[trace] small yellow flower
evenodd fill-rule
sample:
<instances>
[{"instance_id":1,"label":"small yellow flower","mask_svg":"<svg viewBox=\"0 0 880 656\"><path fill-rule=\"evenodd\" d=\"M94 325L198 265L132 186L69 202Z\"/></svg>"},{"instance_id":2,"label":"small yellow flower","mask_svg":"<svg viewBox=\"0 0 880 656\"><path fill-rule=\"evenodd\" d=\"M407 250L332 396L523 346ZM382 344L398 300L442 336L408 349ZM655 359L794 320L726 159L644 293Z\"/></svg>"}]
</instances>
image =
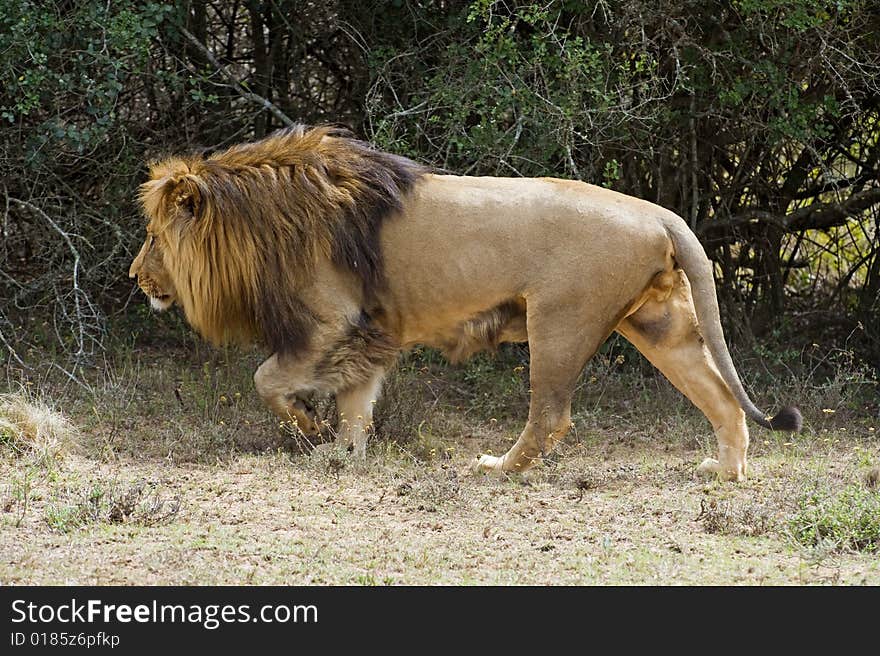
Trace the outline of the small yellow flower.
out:
<instances>
[{"instance_id":1,"label":"small yellow flower","mask_svg":"<svg viewBox=\"0 0 880 656\"><path fill-rule=\"evenodd\" d=\"M823 408L822 411L823 413L828 414L834 414L836 411L833 409L827 408Z\"/></svg>"}]
</instances>

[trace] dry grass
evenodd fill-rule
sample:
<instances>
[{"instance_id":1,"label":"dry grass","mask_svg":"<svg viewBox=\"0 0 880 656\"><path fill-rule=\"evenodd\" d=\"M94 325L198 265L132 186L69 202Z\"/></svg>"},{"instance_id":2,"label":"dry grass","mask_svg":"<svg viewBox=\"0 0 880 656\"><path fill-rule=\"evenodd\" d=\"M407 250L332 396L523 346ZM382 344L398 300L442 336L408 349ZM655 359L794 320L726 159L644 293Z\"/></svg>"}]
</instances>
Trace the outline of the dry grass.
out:
<instances>
[{"instance_id":1,"label":"dry grass","mask_svg":"<svg viewBox=\"0 0 880 656\"><path fill-rule=\"evenodd\" d=\"M61 458L70 451L75 442L76 430L73 425L64 415L52 409L45 403L22 392L13 394L0 394L0 447L12 455L50 462Z\"/></svg>"},{"instance_id":2,"label":"dry grass","mask_svg":"<svg viewBox=\"0 0 880 656\"><path fill-rule=\"evenodd\" d=\"M56 486L45 510L45 521L52 530L67 533L83 528L90 524L121 524L143 526L155 526L170 523L180 511L181 501L179 495L163 497L160 486L153 481L141 480L126 484L112 483L108 486L106 481L100 480L74 487Z\"/></svg>"},{"instance_id":3,"label":"dry grass","mask_svg":"<svg viewBox=\"0 0 880 656\"><path fill-rule=\"evenodd\" d=\"M715 499L701 500L700 513L697 519L701 521L706 532L727 535L755 536L764 535L778 527L778 518L779 506L771 503L737 502Z\"/></svg>"},{"instance_id":4,"label":"dry grass","mask_svg":"<svg viewBox=\"0 0 880 656\"><path fill-rule=\"evenodd\" d=\"M809 494L836 502L813 506L812 527L846 512L845 491L855 486L874 495L872 472L880 461L880 426L837 386L835 414L804 406L808 428L795 438L754 428L749 481L737 485L695 479L694 466L715 449L709 425L666 381L621 363L615 350L601 355L584 377L575 404L575 430L549 462L526 475L496 478L468 474L471 458L481 451L503 452L515 437L526 412L527 378L517 351L455 369L428 355L405 362L389 383L379 412L381 437L373 440L365 466L331 451L312 457L279 428L253 393L251 373L260 360L257 353L216 352L194 343L192 348L171 352L141 348L95 368L87 380L90 390L43 378L39 388L81 428L77 438L59 415L28 433L17 420L16 435L43 436L16 444L79 445L66 459L30 460L23 446L0 462L0 583L205 584L723 584L880 583L880 561L867 551L799 540L791 528Z\"/></svg>"}]
</instances>

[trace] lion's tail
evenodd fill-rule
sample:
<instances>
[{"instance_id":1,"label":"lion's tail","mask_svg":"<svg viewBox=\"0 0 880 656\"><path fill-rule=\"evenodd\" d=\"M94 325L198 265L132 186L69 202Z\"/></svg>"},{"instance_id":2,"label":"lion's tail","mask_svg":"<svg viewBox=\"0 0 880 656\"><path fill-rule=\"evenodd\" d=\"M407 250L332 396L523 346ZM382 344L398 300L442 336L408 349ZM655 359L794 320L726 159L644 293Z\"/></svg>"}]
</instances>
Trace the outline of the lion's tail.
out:
<instances>
[{"instance_id":1,"label":"lion's tail","mask_svg":"<svg viewBox=\"0 0 880 656\"><path fill-rule=\"evenodd\" d=\"M720 373L747 416L760 425L774 430L799 431L802 425L802 417L799 410L792 406L783 407L775 416L770 417L761 412L753 403L743 386L726 345L720 320L720 315L716 294L712 265L698 239L681 218L671 213L664 214L663 223L674 245L676 261L686 274L691 286L696 313L702 335Z\"/></svg>"}]
</instances>

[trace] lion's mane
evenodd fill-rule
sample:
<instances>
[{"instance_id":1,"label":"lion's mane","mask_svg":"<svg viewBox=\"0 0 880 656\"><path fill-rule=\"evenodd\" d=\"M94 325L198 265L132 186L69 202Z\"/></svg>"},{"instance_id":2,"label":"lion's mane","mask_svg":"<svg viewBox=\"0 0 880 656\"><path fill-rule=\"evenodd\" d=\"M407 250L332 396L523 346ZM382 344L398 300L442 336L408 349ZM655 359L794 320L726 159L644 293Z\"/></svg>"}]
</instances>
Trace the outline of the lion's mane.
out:
<instances>
[{"instance_id":1,"label":"lion's mane","mask_svg":"<svg viewBox=\"0 0 880 656\"><path fill-rule=\"evenodd\" d=\"M275 352L293 352L305 345L317 317L295 294L311 281L318 258L325 257L359 277L366 299L384 284L379 234L382 223L402 207L403 198L426 170L411 160L374 149L345 130L331 126L307 127L301 125L275 133L264 139L205 156L174 157L151 164L149 181L141 186L140 199L149 221L148 230L160 240L164 263L175 285L177 298L192 326L212 343L259 339Z\"/></svg>"}]
</instances>

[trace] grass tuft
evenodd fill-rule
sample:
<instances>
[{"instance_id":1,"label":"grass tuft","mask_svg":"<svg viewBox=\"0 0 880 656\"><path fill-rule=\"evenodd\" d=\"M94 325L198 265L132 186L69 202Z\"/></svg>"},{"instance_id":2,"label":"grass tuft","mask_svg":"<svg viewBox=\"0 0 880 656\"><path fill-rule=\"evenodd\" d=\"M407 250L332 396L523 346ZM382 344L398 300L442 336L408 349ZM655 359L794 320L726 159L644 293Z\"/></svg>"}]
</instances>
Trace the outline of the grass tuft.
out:
<instances>
[{"instance_id":1,"label":"grass tuft","mask_svg":"<svg viewBox=\"0 0 880 656\"><path fill-rule=\"evenodd\" d=\"M48 466L60 459L73 448L77 431L71 422L63 415L42 402L28 397L24 394L0 394L0 448L16 456L25 456Z\"/></svg>"},{"instance_id":2,"label":"grass tuft","mask_svg":"<svg viewBox=\"0 0 880 656\"><path fill-rule=\"evenodd\" d=\"M773 510L770 506L756 503L713 500L702 499L700 514L698 518L707 533L714 534L755 537L766 534L774 528L776 523Z\"/></svg>"},{"instance_id":3,"label":"grass tuft","mask_svg":"<svg viewBox=\"0 0 880 656\"><path fill-rule=\"evenodd\" d=\"M804 494L799 501L798 510L790 520L789 530L794 540L800 545L811 548L819 547L832 552L877 552L880 548L880 492L858 484L851 484L836 494L820 490Z\"/></svg>"},{"instance_id":4,"label":"grass tuft","mask_svg":"<svg viewBox=\"0 0 880 656\"><path fill-rule=\"evenodd\" d=\"M66 533L82 528L90 524L123 524L139 526L154 526L168 524L178 515L181 505L180 496L164 498L157 489L145 482L141 481L126 485L113 484L106 486L97 483L80 489L66 490L63 495L45 509L45 520L49 527L57 532Z\"/></svg>"}]
</instances>

